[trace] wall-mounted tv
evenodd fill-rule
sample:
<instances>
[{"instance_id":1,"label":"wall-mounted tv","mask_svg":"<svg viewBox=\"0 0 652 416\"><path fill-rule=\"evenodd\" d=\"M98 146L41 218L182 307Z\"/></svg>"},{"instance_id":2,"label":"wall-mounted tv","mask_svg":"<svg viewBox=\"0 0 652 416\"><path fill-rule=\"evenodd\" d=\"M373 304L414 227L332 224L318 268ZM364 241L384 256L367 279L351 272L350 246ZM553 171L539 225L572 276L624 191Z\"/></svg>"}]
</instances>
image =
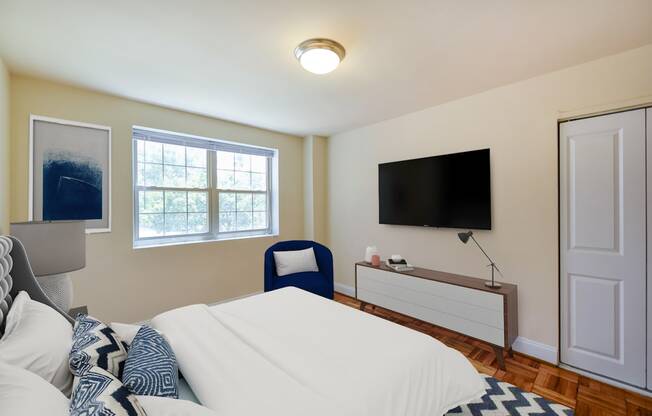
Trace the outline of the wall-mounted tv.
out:
<instances>
[{"instance_id":1,"label":"wall-mounted tv","mask_svg":"<svg viewBox=\"0 0 652 416\"><path fill-rule=\"evenodd\" d=\"M378 168L379 180L379 223L386 224L472 229L491 229L490 148L472 151L379 164Z\"/></svg>"}]
</instances>

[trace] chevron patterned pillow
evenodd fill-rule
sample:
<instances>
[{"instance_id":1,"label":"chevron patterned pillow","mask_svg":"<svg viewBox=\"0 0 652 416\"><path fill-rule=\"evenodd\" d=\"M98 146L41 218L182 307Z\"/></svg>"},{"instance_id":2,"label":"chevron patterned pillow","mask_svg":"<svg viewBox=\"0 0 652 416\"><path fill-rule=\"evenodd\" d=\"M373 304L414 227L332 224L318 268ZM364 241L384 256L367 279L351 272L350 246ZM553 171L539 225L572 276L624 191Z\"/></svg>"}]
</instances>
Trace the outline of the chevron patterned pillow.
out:
<instances>
[{"instance_id":1,"label":"chevron patterned pillow","mask_svg":"<svg viewBox=\"0 0 652 416\"><path fill-rule=\"evenodd\" d=\"M96 366L106 370L119 379L121 378L125 362L127 358L127 346L118 337L111 328L94 318L86 315L79 315L76 320L73 335L73 342L69 358L69 366L72 373L76 376L81 376L90 368Z\"/></svg>"},{"instance_id":2,"label":"chevron patterned pillow","mask_svg":"<svg viewBox=\"0 0 652 416\"><path fill-rule=\"evenodd\" d=\"M143 409L135 396L130 393L118 379L109 372L98 367L91 367L85 371L81 377L75 377L74 387L70 402L70 416L146 416L146 412Z\"/></svg>"},{"instance_id":3,"label":"chevron patterned pillow","mask_svg":"<svg viewBox=\"0 0 652 416\"><path fill-rule=\"evenodd\" d=\"M175 355L165 338L149 326L143 326L138 332L130 346L127 360L124 368L123 383L133 394L164 397L178 398L178 368Z\"/></svg>"}]
</instances>

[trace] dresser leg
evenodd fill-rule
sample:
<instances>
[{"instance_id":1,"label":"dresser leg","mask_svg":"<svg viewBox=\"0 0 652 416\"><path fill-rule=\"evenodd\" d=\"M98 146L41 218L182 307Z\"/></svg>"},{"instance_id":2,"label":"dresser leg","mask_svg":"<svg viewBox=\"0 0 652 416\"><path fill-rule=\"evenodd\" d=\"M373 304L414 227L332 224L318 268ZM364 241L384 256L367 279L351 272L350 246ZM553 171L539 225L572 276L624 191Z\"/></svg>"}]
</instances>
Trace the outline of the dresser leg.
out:
<instances>
[{"instance_id":1,"label":"dresser leg","mask_svg":"<svg viewBox=\"0 0 652 416\"><path fill-rule=\"evenodd\" d=\"M499 369L504 370L506 370L504 358L503 353L503 349L504 348L493 345L493 349L495 353Z\"/></svg>"}]
</instances>

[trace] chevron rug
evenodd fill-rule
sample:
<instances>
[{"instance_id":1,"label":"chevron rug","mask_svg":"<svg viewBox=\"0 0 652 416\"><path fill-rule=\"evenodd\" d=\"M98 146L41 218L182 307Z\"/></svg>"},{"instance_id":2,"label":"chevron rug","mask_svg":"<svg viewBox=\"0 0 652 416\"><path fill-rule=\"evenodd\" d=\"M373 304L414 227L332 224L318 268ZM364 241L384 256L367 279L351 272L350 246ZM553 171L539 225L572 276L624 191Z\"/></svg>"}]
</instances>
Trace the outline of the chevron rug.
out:
<instances>
[{"instance_id":1,"label":"chevron rug","mask_svg":"<svg viewBox=\"0 0 652 416\"><path fill-rule=\"evenodd\" d=\"M449 411L445 416L523 416L527 415L546 416L571 416L574 414L573 410L563 405L550 402L538 395L533 393L523 391L519 388L508 383L499 381L492 377L483 375L487 393L481 398L469 403Z\"/></svg>"}]
</instances>

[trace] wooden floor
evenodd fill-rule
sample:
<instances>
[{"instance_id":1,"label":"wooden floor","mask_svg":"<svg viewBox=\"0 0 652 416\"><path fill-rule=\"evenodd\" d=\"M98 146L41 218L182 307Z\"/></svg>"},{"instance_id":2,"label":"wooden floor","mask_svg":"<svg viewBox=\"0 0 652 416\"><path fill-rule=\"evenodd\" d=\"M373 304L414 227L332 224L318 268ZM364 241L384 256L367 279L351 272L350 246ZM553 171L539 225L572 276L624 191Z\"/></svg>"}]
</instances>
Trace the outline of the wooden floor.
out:
<instances>
[{"instance_id":1,"label":"wooden floor","mask_svg":"<svg viewBox=\"0 0 652 416\"><path fill-rule=\"evenodd\" d=\"M458 350L468 358L478 371L515 385L526 391L534 392L552 401L564 404L575 409L576 415L592 415L609 416L624 415L628 416L637 415L652 416L652 399L618 388L603 383L519 353L514 353L514 357L505 356L506 371L498 369L494 352L489 344L462 335L443 328L378 307L368 305L364 311L432 336L449 346ZM358 309L360 304L357 300L337 292L334 299L341 303Z\"/></svg>"}]
</instances>

